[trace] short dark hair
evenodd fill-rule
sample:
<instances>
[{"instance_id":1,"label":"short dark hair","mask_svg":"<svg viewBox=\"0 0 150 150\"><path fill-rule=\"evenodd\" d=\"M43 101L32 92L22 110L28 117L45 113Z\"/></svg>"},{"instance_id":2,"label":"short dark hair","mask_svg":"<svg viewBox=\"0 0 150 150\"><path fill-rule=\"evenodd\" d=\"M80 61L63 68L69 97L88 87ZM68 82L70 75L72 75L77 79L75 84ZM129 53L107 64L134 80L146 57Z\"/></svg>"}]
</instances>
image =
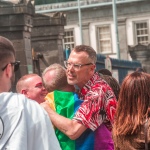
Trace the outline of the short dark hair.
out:
<instances>
[{"instance_id":1,"label":"short dark hair","mask_svg":"<svg viewBox=\"0 0 150 150\"><path fill-rule=\"evenodd\" d=\"M96 63L97 59L96 51L91 47L86 45L79 45L77 46L74 47L76 48L72 49L77 52L86 52L89 56L89 58L94 62L92 63Z\"/></svg>"},{"instance_id":2,"label":"short dark hair","mask_svg":"<svg viewBox=\"0 0 150 150\"><path fill-rule=\"evenodd\" d=\"M135 71L140 72L146 72L142 67L139 67L135 69L137 70Z\"/></svg>"},{"instance_id":3,"label":"short dark hair","mask_svg":"<svg viewBox=\"0 0 150 150\"><path fill-rule=\"evenodd\" d=\"M119 82L112 76L108 75L101 75L101 78L105 80L109 85L112 89L115 95L117 100L118 100L119 96L120 88Z\"/></svg>"},{"instance_id":4,"label":"short dark hair","mask_svg":"<svg viewBox=\"0 0 150 150\"><path fill-rule=\"evenodd\" d=\"M103 68L103 69L98 70L98 74L99 73L103 75L113 76L112 75L112 73L107 69Z\"/></svg>"},{"instance_id":5,"label":"short dark hair","mask_svg":"<svg viewBox=\"0 0 150 150\"><path fill-rule=\"evenodd\" d=\"M0 36L0 63L2 66L4 62L10 57L14 55L15 57L15 50L11 41L4 37Z\"/></svg>"}]
</instances>

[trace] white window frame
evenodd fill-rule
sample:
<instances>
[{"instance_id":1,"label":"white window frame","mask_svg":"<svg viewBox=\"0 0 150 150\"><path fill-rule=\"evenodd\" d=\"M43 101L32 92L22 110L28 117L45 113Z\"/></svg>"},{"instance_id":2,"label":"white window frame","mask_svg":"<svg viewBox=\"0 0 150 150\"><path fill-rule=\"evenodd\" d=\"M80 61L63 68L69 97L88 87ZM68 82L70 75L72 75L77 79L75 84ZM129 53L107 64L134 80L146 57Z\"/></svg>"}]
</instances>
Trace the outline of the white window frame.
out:
<instances>
[{"instance_id":1,"label":"white window frame","mask_svg":"<svg viewBox=\"0 0 150 150\"><path fill-rule=\"evenodd\" d=\"M75 35L74 28L68 28L70 29L65 29L65 31L63 32L72 31L73 32L73 36L72 36L74 40L73 42L71 41L72 42L68 42L68 44L70 46L70 44L74 44L74 46L75 48ZM67 45L67 43L66 43L65 42L65 35L63 41L63 46L65 50L67 47L66 45ZM72 50L73 47L71 47L73 46L69 47L70 49Z\"/></svg>"},{"instance_id":2,"label":"white window frame","mask_svg":"<svg viewBox=\"0 0 150 150\"><path fill-rule=\"evenodd\" d=\"M112 41L112 36L111 25L110 24L106 24L104 25L100 25L96 26L96 31L97 35L96 33L97 37L97 51L98 53L109 54L113 52ZM111 49L108 51L102 51L100 43L100 37L99 28L103 28L101 27L109 27L110 31L110 43Z\"/></svg>"},{"instance_id":3,"label":"white window frame","mask_svg":"<svg viewBox=\"0 0 150 150\"><path fill-rule=\"evenodd\" d=\"M147 40L148 43L145 43L146 44L142 43L140 44L147 45L150 41L149 31L150 33L149 28L149 21L147 20L142 20L140 21L135 21L133 22L134 32L134 42L137 46L138 42L138 41L137 37L138 39L137 31L136 24L141 23L147 23L147 27L148 33L147 34L148 38L148 42ZM141 35L141 37L142 37L142 36Z\"/></svg>"}]
</instances>

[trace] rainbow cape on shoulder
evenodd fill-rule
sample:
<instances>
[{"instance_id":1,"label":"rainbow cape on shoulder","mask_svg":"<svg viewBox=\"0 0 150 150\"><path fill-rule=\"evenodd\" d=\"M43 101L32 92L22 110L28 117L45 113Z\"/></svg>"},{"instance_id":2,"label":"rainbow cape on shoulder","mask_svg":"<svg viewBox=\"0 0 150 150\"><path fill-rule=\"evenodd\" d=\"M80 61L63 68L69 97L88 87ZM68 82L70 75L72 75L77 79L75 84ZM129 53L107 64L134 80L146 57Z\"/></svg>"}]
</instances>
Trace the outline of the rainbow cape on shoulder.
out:
<instances>
[{"instance_id":1,"label":"rainbow cape on shoulder","mask_svg":"<svg viewBox=\"0 0 150 150\"><path fill-rule=\"evenodd\" d=\"M81 136L77 139L76 140L72 140L59 130L56 128L55 127L55 132L59 142L62 149L63 150L97 150L101 149L113 150L113 142L111 137L111 133L103 123L100 127L93 132L91 129L87 128L87 130L83 132ZM84 101L79 99L77 94L73 92L53 91L55 92L50 93L46 96L46 100L48 100L51 108L57 112L59 114L65 117L72 119L75 113L78 109L82 103Z\"/></svg>"},{"instance_id":2,"label":"rainbow cape on shoulder","mask_svg":"<svg viewBox=\"0 0 150 150\"><path fill-rule=\"evenodd\" d=\"M67 92L59 91L55 90L57 91L52 92L47 95L45 99L49 101L50 105L50 107L54 110L59 114L65 117L72 119L76 111L80 105L83 101L79 99L77 94L73 92ZM75 150L75 142L76 141L72 140L60 131L61 130L55 129L55 132L58 139L60 143L62 150Z\"/></svg>"}]
</instances>

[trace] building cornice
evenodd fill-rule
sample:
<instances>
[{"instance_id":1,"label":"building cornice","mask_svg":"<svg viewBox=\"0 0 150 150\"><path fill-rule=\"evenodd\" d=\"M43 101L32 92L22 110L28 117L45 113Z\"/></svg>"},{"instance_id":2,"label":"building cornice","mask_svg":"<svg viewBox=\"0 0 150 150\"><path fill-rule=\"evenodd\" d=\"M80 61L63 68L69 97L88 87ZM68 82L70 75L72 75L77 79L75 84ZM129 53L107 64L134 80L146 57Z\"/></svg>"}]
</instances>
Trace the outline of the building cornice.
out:
<instances>
[{"instance_id":1,"label":"building cornice","mask_svg":"<svg viewBox=\"0 0 150 150\"><path fill-rule=\"evenodd\" d=\"M78 2L76 1L71 1L71 2L55 3L51 4L37 5L36 4L35 9L36 13L44 13L55 12L66 11L70 11L78 9ZM113 4L113 0L80 0L80 7L81 9L88 8L103 6L113 5L111 4ZM146 0L116 0L116 4L132 3L133 2L148 1Z\"/></svg>"}]
</instances>

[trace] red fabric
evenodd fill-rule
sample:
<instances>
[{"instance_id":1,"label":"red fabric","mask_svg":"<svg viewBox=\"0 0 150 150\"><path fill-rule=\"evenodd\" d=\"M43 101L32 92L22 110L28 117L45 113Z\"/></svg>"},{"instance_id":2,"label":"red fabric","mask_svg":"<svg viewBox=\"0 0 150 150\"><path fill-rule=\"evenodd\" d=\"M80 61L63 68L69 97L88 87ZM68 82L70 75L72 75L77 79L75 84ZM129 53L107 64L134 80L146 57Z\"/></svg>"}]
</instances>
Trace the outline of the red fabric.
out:
<instances>
[{"instance_id":1,"label":"red fabric","mask_svg":"<svg viewBox=\"0 0 150 150\"><path fill-rule=\"evenodd\" d=\"M117 103L116 98L111 88L98 74L99 73L95 73L91 79L88 82L81 90L79 94L80 98L80 99L84 100L84 101L79 108L76 113L74 119L75 119L82 122L83 124L94 131L95 130L103 123L101 122L106 122L106 125L109 121L110 123L108 124L112 124L114 119L114 115L116 110L116 107ZM103 106L104 106L104 110L106 114L104 121L101 114L100 111L102 107Z\"/></svg>"}]
</instances>

